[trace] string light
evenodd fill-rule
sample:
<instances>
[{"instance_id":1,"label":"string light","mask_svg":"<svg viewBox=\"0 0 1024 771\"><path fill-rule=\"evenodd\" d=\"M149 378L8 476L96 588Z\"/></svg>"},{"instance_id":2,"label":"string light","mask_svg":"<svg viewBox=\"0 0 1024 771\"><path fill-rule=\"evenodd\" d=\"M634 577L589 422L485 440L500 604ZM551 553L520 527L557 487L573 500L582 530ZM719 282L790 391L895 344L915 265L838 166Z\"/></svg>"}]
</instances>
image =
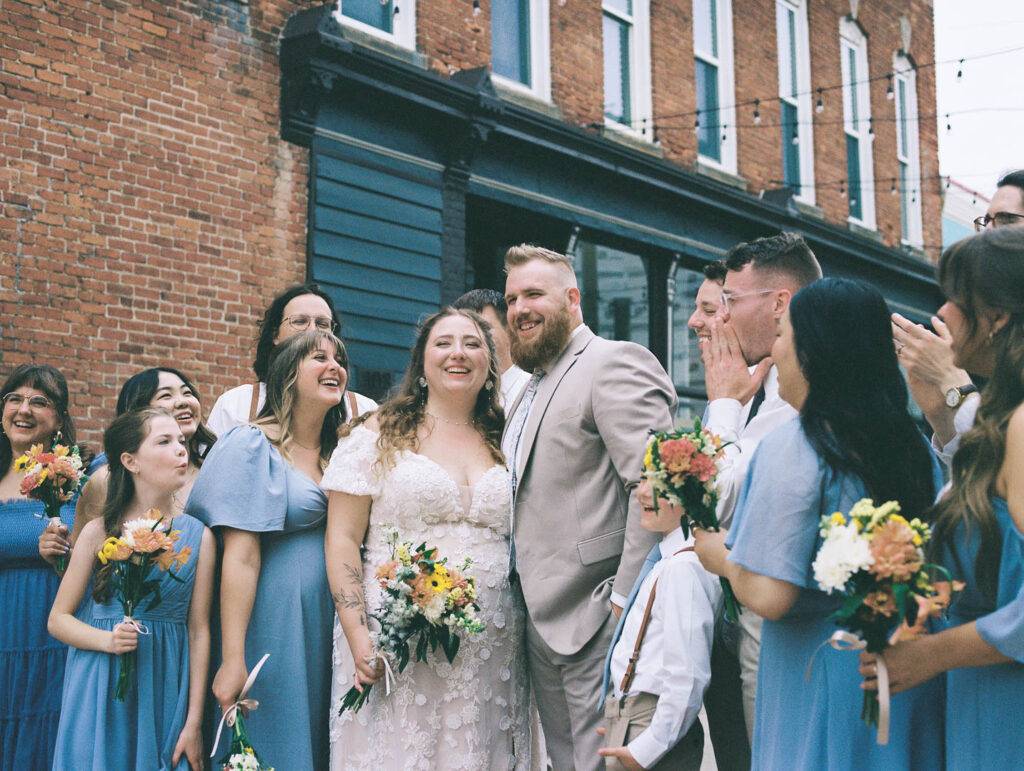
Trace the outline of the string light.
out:
<instances>
[{"instance_id":1,"label":"string light","mask_svg":"<svg viewBox=\"0 0 1024 771\"><path fill-rule=\"evenodd\" d=\"M875 133L873 127L873 117L869 117L869 121L868 119L869 124L868 135L871 137L873 137Z\"/></svg>"},{"instance_id":2,"label":"string light","mask_svg":"<svg viewBox=\"0 0 1024 771\"><path fill-rule=\"evenodd\" d=\"M951 133L952 128L951 130L950 114L948 112L945 117L946 117L946 129L947 133Z\"/></svg>"},{"instance_id":3,"label":"string light","mask_svg":"<svg viewBox=\"0 0 1024 771\"><path fill-rule=\"evenodd\" d=\"M886 94L886 99L890 101L894 99L894 93L892 83L892 74L887 75L888 82Z\"/></svg>"},{"instance_id":4,"label":"string light","mask_svg":"<svg viewBox=\"0 0 1024 771\"><path fill-rule=\"evenodd\" d=\"M696 114L695 120L693 126L693 130L695 134L699 132L700 128L700 115L699 110Z\"/></svg>"},{"instance_id":5,"label":"string light","mask_svg":"<svg viewBox=\"0 0 1024 771\"><path fill-rule=\"evenodd\" d=\"M754 99L754 107L753 120L755 124L760 124L761 120L759 109L759 99Z\"/></svg>"},{"instance_id":6,"label":"string light","mask_svg":"<svg viewBox=\"0 0 1024 771\"><path fill-rule=\"evenodd\" d=\"M815 111L817 114L821 114L824 110L824 108L822 96L823 88L819 87L817 90L818 92L818 96Z\"/></svg>"},{"instance_id":7,"label":"string light","mask_svg":"<svg viewBox=\"0 0 1024 771\"><path fill-rule=\"evenodd\" d=\"M890 190L890 194L894 196L896 195L898 191L897 189L896 182L895 178L893 178Z\"/></svg>"},{"instance_id":8,"label":"string light","mask_svg":"<svg viewBox=\"0 0 1024 771\"><path fill-rule=\"evenodd\" d=\"M792 145L799 145L799 138L798 129L794 128L791 141Z\"/></svg>"},{"instance_id":9,"label":"string light","mask_svg":"<svg viewBox=\"0 0 1024 771\"><path fill-rule=\"evenodd\" d=\"M962 80L963 72L963 66L965 59L961 58L958 63L958 70L956 76L958 82Z\"/></svg>"},{"instance_id":10,"label":"string light","mask_svg":"<svg viewBox=\"0 0 1024 771\"><path fill-rule=\"evenodd\" d=\"M845 181L841 181L840 184L839 193L840 191L840 197L845 199L846 197Z\"/></svg>"},{"instance_id":11,"label":"string light","mask_svg":"<svg viewBox=\"0 0 1024 771\"><path fill-rule=\"evenodd\" d=\"M472 6L473 8L473 16L478 17L481 15L482 11L479 0L473 0Z\"/></svg>"}]
</instances>

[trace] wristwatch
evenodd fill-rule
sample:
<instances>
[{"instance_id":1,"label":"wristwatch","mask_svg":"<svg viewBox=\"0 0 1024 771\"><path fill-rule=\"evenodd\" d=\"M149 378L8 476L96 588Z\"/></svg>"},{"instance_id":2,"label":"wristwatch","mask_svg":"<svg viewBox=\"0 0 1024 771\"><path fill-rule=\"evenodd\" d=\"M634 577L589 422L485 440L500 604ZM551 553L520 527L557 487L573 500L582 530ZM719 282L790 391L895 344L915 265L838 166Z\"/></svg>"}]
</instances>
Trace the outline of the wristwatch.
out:
<instances>
[{"instance_id":1,"label":"wristwatch","mask_svg":"<svg viewBox=\"0 0 1024 771\"><path fill-rule=\"evenodd\" d=\"M968 394L978 392L978 388L973 383L969 383L963 386L950 388L945 393L945 404L951 409L957 409L962 403Z\"/></svg>"}]
</instances>

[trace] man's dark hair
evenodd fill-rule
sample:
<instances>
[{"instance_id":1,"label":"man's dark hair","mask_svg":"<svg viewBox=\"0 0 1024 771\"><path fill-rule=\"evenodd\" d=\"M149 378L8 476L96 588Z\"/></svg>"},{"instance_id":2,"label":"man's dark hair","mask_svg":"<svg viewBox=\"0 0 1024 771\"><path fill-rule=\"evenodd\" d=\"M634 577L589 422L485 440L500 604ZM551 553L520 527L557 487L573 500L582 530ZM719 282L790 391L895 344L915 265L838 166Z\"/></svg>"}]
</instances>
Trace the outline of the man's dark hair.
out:
<instances>
[{"instance_id":1,"label":"man's dark hair","mask_svg":"<svg viewBox=\"0 0 1024 771\"><path fill-rule=\"evenodd\" d=\"M764 237L734 245L726 254L724 261L727 271L740 271L751 262L759 272L770 273L792 280L798 288L805 286L822 277L820 265L808 245L798 233L783 232L776 236Z\"/></svg>"},{"instance_id":2,"label":"man's dark hair","mask_svg":"<svg viewBox=\"0 0 1024 771\"><path fill-rule=\"evenodd\" d=\"M316 284L293 285L276 296L266 310L262 319L259 323L259 332L253 369L259 381L266 382L271 358L275 347L274 338L281 324L285 307L293 298L305 295L314 295L324 300L334 321L334 333L340 334L341 321L331 296Z\"/></svg>"},{"instance_id":3,"label":"man's dark hair","mask_svg":"<svg viewBox=\"0 0 1024 771\"><path fill-rule=\"evenodd\" d=\"M484 289L474 289L464 294L452 303L452 307L459 309L468 309L480 314L487 307L493 307L496 314L504 327L507 327L507 314L508 306L502 294L496 290L483 288Z\"/></svg>"},{"instance_id":4,"label":"man's dark hair","mask_svg":"<svg viewBox=\"0 0 1024 771\"><path fill-rule=\"evenodd\" d=\"M723 284L728 270L723 260L715 260L705 264L702 269L706 279L718 284Z\"/></svg>"},{"instance_id":5,"label":"man's dark hair","mask_svg":"<svg viewBox=\"0 0 1024 771\"><path fill-rule=\"evenodd\" d=\"M1010 186L1016 187L1020 193L1024 202L1024 169L1019 169L1002 174L997 183L997 187Z\"/></svg>"}]
</instances>

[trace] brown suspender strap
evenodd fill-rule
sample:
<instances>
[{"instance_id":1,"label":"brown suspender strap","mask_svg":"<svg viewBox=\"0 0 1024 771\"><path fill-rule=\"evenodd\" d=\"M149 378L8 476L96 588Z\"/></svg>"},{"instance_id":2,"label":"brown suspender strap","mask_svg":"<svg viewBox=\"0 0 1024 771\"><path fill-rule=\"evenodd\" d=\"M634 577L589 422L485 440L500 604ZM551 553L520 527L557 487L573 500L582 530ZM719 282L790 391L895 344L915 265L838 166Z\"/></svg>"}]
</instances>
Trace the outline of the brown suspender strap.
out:
<instances>
[{"instance_id":1,"label":"brown suspender strap","mask_svg":"<svg viewBox=\"0 0 1024 771\"><path fill-rule=\"evenodd\" d=\"M359 410L357 403L356 396L354 392L349 391L347 395L349 400L350 410L349 421L354 420L359 414Z\"/></svg>"},{"instance_id":2,"label":"brown suspender strap","mask_svg":"<svg viewBox=\"0 0 1024 771\"><path fill-rule=\"evenodd\" d=\"M656 578L652 588L645 610L638 633L633 653L630 657L620 688L623 696L627 694L634 678L636 665L638 661L642 644L652 611L658 582ZM677 554L688 551L694 551L693 547L687 547L676 552Z\"/></svg>"},{"instance_id":3,"label":"brown suspender strap","mask_svg":"<svg viewBox=\"0 0 1024 771\"><path fill-rule=\"evenodd\" d=\"M252 393L248 420L251 422L256 418L258 408L260 389L260 381L255 381L252 385Z\"/></svg>"}]
</instances>

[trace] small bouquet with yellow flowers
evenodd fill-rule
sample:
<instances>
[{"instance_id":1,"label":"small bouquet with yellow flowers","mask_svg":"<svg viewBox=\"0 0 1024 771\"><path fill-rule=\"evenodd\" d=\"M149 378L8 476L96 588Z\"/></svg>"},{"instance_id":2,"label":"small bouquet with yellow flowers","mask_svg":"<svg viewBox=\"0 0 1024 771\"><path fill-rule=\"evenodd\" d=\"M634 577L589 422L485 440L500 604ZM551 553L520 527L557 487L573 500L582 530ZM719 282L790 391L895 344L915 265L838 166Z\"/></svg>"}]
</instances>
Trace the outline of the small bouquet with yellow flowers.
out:
<instances>
[{"instance_id":1,"label":"small bouquet with yellow flowers","mask_svg":"<svg viewBox=\"0 0 1024 771\"><path fill-rule=\"evenodd\" d=\"M107 537L97 556L102 565L114 562L111 584L124 612L124 623L134 626L142 635L148 632L133 616L142 602L150 596L149 608L155 608L161 601L159 579L152 576L155 569L166 572L173 568L176 572L191 556L191 547L186 546L175 552L175 546L181 532L172 530L170 521L156 509L150 509L143 516L123 523L121 537ZM136 651L120 655L118 678L114 694L116 700L123 701L135 685ZM169 576L175 580L181 581L172 571Z\"/></svg>"},{"instance_id":2,"label":"small bouquet with yellow flowers","mask_svg":"<svg viewBox=\"0 0 1024 771\"><path fill-rule=\"evenodd\" d=\"M72 500L77 492L88 479L83 470L83 462L78 448L55 444L49 452L43 452L43 444L36 444L25 454L15 460L15 470L25 475L20 484L20 493L44 503L44 514L52 524L61 525L60 512L62 506ZM67 558L63 555L56 558L56 569L62 573L67 567Z\"/></svg>"},{"instance_id":3,"label":"small bouquet with yellow flowers","mask_svg":"<svg viewBox=\"0 0 1024 771\"><path fill-rule=\"evenodd\" d=\"M380 624L380 630L370 634L377 656L385 663L386 677L391 678L391 661L397 662L397 669L401 674L414 654L416 660L426 661L428 652L434 652L440 646L449 663L453 662L460 646L460 631L471 636L483 632L484 624L477 614L480 609L476 602L476 581L466 572L472 563L468 557L462 560L457 568L449 567L446 558L438 558L438 549L421 544L414 548L411 541L398 542L398 532L390 527L388 535L392 559L376 568L376 579L383 590L383 598L376 612L369 614ZM358 711L365 702L372 686L364 685L361 692L354 687L350 688L343 699L339 714L348 709ZM410 647L415 637L415 653Z\"/></svg>"},{"instance_id":4,"label":"small bouquet with yellow flowers","mask_svg":"<svg viewBox=\"0 0 1024 771\"><path fill-rule=\"evenodd\" d=\"M720 459L726 446L717 435L702 427L700 418L695 418L693 431L660 431L651 433L643 463L643 473L651 485L655 500L660 497L685 510L681 525L684 535L688 538L690 526L709 531L716 531L720 528L716 510L719 494L716 485ZM738 617L740 605L727 579L720 577L727 619L734 622Z\"/></svg>"},{"instance_id":5,"label":"small bouquet with yellow flowers","mask_svg":"<svg viewBox=\"0 0 1024 771\"><path fill-rule=\"evenodd\" d=\"M844 603L833 615L837 625L848 632L838 632L829 640L835 648L862 649L879 655L889 643L924 635L927 619L941 616L948 607L952 593L963 588L962 582L953 582L946 568L925 562L924 546L931 537L930 525L916 518L909 521L901 515L899 503L891 500L875 508L872 500L865 498L855 503L848 515L838 512L822 517L819 531L823 541L812 565L815 582L827 594L837 593L845 597ZM883 659L878 655L879 691L865 690L861 717L868 725L878 727L878 744L886 744L888 736L888 682ZM933 580L936 573L943 580Z\"/></svg>"}]
</instances>

